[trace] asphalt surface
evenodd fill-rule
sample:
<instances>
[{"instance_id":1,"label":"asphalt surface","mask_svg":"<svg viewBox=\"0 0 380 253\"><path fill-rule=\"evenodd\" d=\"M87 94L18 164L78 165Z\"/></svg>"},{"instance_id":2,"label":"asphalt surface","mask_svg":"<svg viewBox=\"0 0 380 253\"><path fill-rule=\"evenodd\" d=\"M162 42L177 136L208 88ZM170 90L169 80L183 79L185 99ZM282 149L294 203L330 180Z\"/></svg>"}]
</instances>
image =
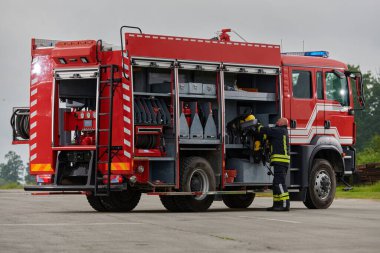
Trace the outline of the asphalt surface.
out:
<instances>
[{"instance_id":1,"label":"asphalt surface","mask_svg":"<svg viewBox=\"0 0 380 253\"><path fill-rule=\"evenodd\" d=\"M301 202L293 202L291 211L287 213L266 212L264 208L271 205L271 198L257 198L249 209L241 210L227 209L222 202L215 202L207 213L170 213L165 210L156 196L144 196L135 210L129 213L99 213L92 210L83 195L34 196L22 191L0 191L0 252L133 252L278 252L380 252L380 201L336 199L328 210L307 210Z\"/></svg>"}]
</instances>

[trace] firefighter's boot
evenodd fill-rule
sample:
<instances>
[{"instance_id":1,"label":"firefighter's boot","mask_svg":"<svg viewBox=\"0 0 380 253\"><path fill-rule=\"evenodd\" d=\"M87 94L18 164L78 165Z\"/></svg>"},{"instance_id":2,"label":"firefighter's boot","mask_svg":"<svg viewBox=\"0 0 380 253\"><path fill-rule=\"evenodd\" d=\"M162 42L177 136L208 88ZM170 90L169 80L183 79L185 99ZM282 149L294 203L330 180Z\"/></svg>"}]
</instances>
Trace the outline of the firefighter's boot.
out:
<instances>
[{"instance_id":1,"label":"firefighter's boot","mask_svg":"<svg viewBox=\"0 0 380 253\"><path fill-rule=\"evenodd\" d=\"M287 167L281 166L276 166L275 164L274 169L273 190L273 206L267 209L269 211L289 211L290 207L289 193L286 186L285 181L287 171Z\"/></svg>"},{"instance_id":2,"label":"firefighter's boot","mask_svg":"<svg viewBox=\"0 0 380 253\"><path fill-rule=\"evenodd\" d=\"M266 210L269 211L289 211L290 209L290 202L291 201L287 200L285 202L285 208L284 206L281 200L281 202L274 202L272 207L267 208Z\"/></svg>"}]
</instances>

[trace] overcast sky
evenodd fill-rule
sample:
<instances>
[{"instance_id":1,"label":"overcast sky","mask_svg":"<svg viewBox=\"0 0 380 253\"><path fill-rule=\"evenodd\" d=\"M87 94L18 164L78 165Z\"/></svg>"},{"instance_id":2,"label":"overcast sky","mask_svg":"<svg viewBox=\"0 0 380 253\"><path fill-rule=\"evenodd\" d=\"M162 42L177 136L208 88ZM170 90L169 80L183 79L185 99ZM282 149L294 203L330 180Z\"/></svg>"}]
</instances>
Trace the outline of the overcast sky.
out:
<instances>
[{"instance_id":1,"label":"overcast sky","mask_svg":"<svg viewBox=\"0 0 380 253\"><path fill-rule=\"evenodd\" d=\"M184 1L176 0L154 1L140 0L136 1L122 0L117 1L75 0L56 1L48 0L0 0L0 7L0 83L1 87L0 100L0 111L2 118L0 122L0 163L7 151L14 150L20 154L25 161L28 157L28 148L24 145L12 146L9 121L12 106L29 106L30 41L31 37L63 40L98 39L119 45L119 29L121 25L132 25L141 27L144 33L152 33L193 37L210 38L221 28L232 28L240 33L247 41L280 44L282 39L282 51L301 51L303 39L305 43L305 50L326 50L330 52L330 57L351 64L359 64L364 71L370 70L378 74L380 67L380 34L379 30L380 18L380 1L372 0L347 0L343 1L323 0L312 1L302 0L249 0L199 0Z\"/></svg>"}]
</instances>

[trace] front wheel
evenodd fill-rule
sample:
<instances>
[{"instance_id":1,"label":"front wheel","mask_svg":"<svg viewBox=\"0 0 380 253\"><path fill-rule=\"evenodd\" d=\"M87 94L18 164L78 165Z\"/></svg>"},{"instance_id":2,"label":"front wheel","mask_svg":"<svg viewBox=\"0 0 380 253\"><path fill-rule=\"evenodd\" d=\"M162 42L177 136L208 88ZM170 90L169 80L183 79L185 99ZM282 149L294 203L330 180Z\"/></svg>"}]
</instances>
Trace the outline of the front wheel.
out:
<instances>
[{"instance_id":1,"label":"front wheel","mask_svg":"<svg viewBox=\"0 0 380 253\"><path fill-rule=\"evenodd\" d=\"M331 165L328 160L322 159L314 159L313 166L310 172L309 179L309 186L306 193L306 198L304 201L305 206L310 209L325 209L329 207L332 203L334 199L336 190L336 180L335 173Z\"/></svg>"}]
</instances>

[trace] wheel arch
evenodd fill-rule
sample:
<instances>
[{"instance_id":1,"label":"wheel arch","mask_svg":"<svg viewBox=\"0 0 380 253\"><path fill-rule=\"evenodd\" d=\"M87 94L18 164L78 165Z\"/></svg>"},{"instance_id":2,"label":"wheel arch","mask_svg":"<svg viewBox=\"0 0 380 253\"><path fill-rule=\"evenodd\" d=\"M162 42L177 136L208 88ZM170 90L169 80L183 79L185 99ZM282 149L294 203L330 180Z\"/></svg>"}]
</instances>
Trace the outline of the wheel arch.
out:
<instances>
[{"instance_id":1,"label":"wheel arch","mask_svg":"<svg viewBox=\"0 0 380 253\"><path fill-rule=\"evenodd\" d=\"M309 164L309 173L313 165L313 161L316 159L324 159L330 162L336 174L337 173L343 173L345 169L345 164L342 155L343 149L339 142L336 138L329 136L319 136L314 142L315 147L312 152L310 157Z\"/></svg>"}]
</instances>

